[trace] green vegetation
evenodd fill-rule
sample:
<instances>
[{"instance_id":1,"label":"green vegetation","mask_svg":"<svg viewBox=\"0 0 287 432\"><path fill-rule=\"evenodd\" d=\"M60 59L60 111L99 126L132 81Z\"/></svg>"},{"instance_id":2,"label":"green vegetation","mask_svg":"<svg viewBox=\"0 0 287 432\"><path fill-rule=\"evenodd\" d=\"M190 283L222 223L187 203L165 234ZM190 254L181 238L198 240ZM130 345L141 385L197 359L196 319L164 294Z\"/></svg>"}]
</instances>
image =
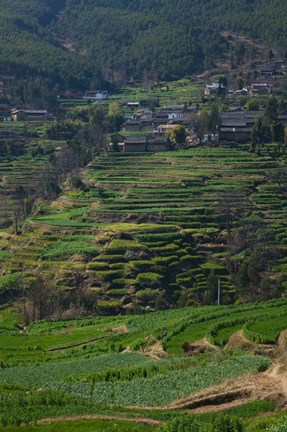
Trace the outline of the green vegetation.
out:
<instances>
[{"instance_id":1,"label":"green vegetation","mask_svg":"<svg viewBox=\"0 0 287 432\"><path fill-rule=\"evenodd\" d=\"M281 367L287 324L286 131L277 114L286 112L286 102L273 96L240 101L256 111L264 104L264 115L258 118L252 132L250 149L246 144L205 145L187 141L185 127L179 126L171 132L172 149L180 146L181 150L155 154L145 153L107 152L109 140L133 111L127 102L156 97L162 106L169 104L206 105L194 124L217 134L220 124L219 107L202 95L204 82L199 74L193 83L193 75L215 67L216 80L224 85L217 94L229 105L232 97L224 91L228 78L216 75L223 67L231 71L239 89L243 87L248 70L253 71L265 58L266 45L284 57L287 6L278 0L230 1L167 1L101 0L97 1L53 0L3 0L0 5L1 115L4 120L11 106L47 109L56 115L51 122L1 122L0 130L0 430L46 431L101 431L160 432L282 432L286 429L286 417L272 412L281 408L283 395L274 393L275 382L286 379ZM75 99L87 88L109 90L109 103ZM213 405L227 404L223 413L211 413ZM283 77L273 94L284 96ZM235 68L242 64L242 72L236 77ZM203 414L190 415L196 407ZM268 418L251 418L269 413Z\"/></svg>"},{"instance_id":2,"label":"green vegetation","mask_svg":"<svg viewBox=\"0 0 287 432\"><path fill-rule=\"evenodd\" d=\"M76 87L86 87L92 79L98 79L101 83L101 76L85 59L75 55L67 50L65 50L60 46L58 38L53 35L52 26L52 22L60 12L63 5L63 1L25 0L24 2L16 1L12 8L9 1L3 0L1 3L0 13L1 29L1 65L5 72L13 76L23 78L32 74L39 75L43 77L48 77L55 83L59 81L62 85Z\"/></svg>"},{"instance_id":3,"label":"green vegetation","mask_svg":"<svg viewBox=\"0 0 287 432\"><path fill-rule=\"evenodd\" d=\"M70 175L61 196L49 205L42 205L34 216L26 220L24 232L0 234L0 258L4 274L3 283L23 271L23 287L6 285L4 301L8 299L10 286L14 294L21 296L25 287L27 304L25 321L30 322L32 314L37 318L61 316L67 309L108 314L166 309L170 306L202 304L211 305L217 302L218 281L220 280L221 304L231 304L237 300L246 301L263 300L284 295L287 281L285 252L286 247L284 174L285 170L285 159L275 160L268 154L268 146L260 156L249 153L244 146L237 148L201 148L157 154L109 154L99 156L91 162L81 177ZM28 167L28 157L17 158L19 172L14 168L7 177L16 191L9 208L14 228L17 227L13 205L28 217L29 194L17 186L17 179ZM36 299L32 294L40 271L43 289L42 298L49 304L44 308L40 308L40 296ZM216 331L218 344L230 336L222 327ZM31 183L31 190L39 180L35 166L35 178ZM30 308L35 301L39 302L36 308ZM3 211L3 224L7 217ZM61 291L60 302L56 298ZM234 321L234 327L242 324ZM29 175L33 172L30 164Z\"/></svg>"},{"instance_id":4,"label":"green vegetation","mask_svg":"<svg viewBox=\"0 0 287 432\"><path fill-rule=\"evenodd\" d=\"M118 84L127 82L128 77L150 82L148 80L182 78L209 67L215 66L217 61L228 58L234 66L241 63L254 54L254 46L246 46L239 41L233 45L229 52L228 38L222 36L221 31L239 32L264 42L271 48L284 49L286 45L286 37L284 31L286 19L286 6L278 0L260 2L259 0L249 2L247 7L245 1L207 1L202 4L196 1L183 1L179 3L172 0L168 0L163 8L161 3L129 1L128 2L104 0L97 3L87 2L80 4L75 0L65 2L61 0L15 0L12 7L8 0L2 0L0 9L1 31L1 65L8 73L22 78L36 74L49 79L68 88L100 87L107 81ZM200 15L200 26L198 21Z\"/></svg>"},{"instance_id":5,"label":"green vegetation","mask_svg":"<svg viewBox=\"0 0 287 432\"><path fill-rule=\"evenodd\" d=\"M109 75L108 79L112 81L124 81L131 73L134 77L143 79L154 78L168 79L182 77L215 64L216 59L227 53L228 49L225 39L220 35L220 31L227 30L239 31L271 44L275 43L283 47L287 44L280 29L284 27L284 17L286 17L286 7L279 1L269 3L256 1L248 4L248 9L244 1L240 2L235 0L227 5L220 1L200 3L195 1L183 1L177 4L172 0L166 1L164 9L161 3L155 3L151 1L140 3L133 1L128 2L104 0L94 5L88 4L81 8L76 1L69 2L65 13L58 23L65 36L70 38L83 49L88 49L93 53L100 52L99 61L102 69L108 69ZM234 62L241 62L244 55L239 45L234 48ZM101 37L96 39L93 36L93 30L96 26ZM270 15L274 24L271 29L268 22ZM105 26L107 22L111 23L110 27ZM200 25L197 23L200 14Z\"/></svg>"},{"instance_id":6,"label":"green vegetation","mask_svg":"<svg viewBox=\"0 0 287 432\"><path fill-rule=\"evenodd\" d=\"M242 306L232 306L189 308L171 310L142 315L107 317L91 317L76 319L35 322L22 330L16 325L18 317L13 309L4 307L0 312L0 365L1 423L7 431L22 424L24 430L30 427L48 429L54 425L41 426L32 424L41 419L66 416L68 424L59 427L68 427L70 418L81 415L80 431L84 431L92 425L116 424L117 429L125 425L136 431L137 424L131 421L137 418L144 418L165 421L182 418L182 410L159 409L178 400L231 379L265 371L271 363L267 358L237 350L219 350L188 356L184 355L184 346L197 338L208 336L214 327L214 321L224 322L226 329L230 325L230 335L235 331L230 317L236 317L251 324L255 321L262 322L260 329L262 336L268 337L268 320L272 321L272 316L286 314L287 300L275 300L268 302ZM265 401L252 401L227 411L232 417L242 420L257 414L274 410L275 404ZM156 359L142 354L160 340L166 351L164 358ZM195 416L201 426L214 423L217 417L207 413ZM103 416L110 416L111 420L103 420ZM180 342L182 349L175 351ZM287 325L282 322L282 330Z\"/></svg>"},{"instance_id":7,"label":"green vegetation","mask_svg":"<svg viewBox=\"0 0 287 432\"><path fill-rule=\"evenodd\" d=\"M56 429L59 432L94 432L95 430L99 430L102 432L110 432L111 430L115 430L118 432L149 432L155 429L151 426L143 425L127 421L108 420L90 420L86 421L81 421L65 422L47 425L35 426L26 426L20 428L24 432L55 432ZM3 430L7 432L13 432L19 430L18 427L5 427Z\"/></svg>"}]
</instances>

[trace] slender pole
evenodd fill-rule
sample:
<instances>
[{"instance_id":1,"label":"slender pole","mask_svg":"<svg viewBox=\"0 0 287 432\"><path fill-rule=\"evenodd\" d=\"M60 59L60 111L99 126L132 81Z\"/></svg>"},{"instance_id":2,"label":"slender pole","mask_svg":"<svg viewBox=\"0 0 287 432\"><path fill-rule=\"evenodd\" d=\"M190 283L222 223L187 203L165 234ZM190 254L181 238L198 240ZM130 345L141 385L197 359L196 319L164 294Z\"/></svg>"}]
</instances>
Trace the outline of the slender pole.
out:
<instances>
[{"instance_id":1,"label":"slender pole","mask_svg":"<svg viewBox=\"0 0 287 432\"><path fill-rule=\"evenodd\" d=\"M218 280L218 307L220 304L221 290L221 282L219 278Z\"/></svg>"}]
</instances>

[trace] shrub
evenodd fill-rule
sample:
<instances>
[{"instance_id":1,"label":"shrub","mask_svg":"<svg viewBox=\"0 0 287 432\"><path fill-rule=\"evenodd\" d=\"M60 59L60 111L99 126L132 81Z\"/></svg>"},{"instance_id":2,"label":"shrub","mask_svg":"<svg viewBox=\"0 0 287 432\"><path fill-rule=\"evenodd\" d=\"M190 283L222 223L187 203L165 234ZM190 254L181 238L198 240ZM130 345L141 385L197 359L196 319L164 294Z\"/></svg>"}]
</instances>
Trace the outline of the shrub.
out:
<instances>
[{"instance_id":1,"label":"shrub","mask_svg":"<svg viewBox=\"0 0 287 432\"><path fill-rule=\"evenodd\" d=\"M159 429L160 432L200 432L203 430L203 426L198 423L194 416L187 415L179 418L176 418L172 420L167 422L164 426Z\"/></svg>"},{"instance_id":2,"label":"shrub","mask_svg":"<svg viewBox=\"0 0 287 432\"><path fill-rule=\"evenodd\" d=\"M242 432L243 428L242 424L238 418L223 414L224 415L219 415L215 417L212 423L212 432Z\"/></svg>"},{"instance_id":3,"label":"shrub","mask_svg":"<svg viewBox=\"0 0 287 432\"><path fill-rule=\"evenodd\" d=\"M142 273L137 276L137 279L142 286L158 286L160 283L162 279L162 276L156 273L148 272L146 273Z\"/></svg>"}]
</instances>

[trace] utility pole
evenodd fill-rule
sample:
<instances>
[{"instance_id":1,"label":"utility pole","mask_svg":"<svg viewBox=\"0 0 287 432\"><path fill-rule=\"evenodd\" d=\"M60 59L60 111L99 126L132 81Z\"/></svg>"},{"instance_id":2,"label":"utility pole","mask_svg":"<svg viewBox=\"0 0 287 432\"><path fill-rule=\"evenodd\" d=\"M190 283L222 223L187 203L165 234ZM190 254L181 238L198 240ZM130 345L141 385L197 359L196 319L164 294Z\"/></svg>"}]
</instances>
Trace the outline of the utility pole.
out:
<instances>
[{"instance_id":1,"label":"utility pole","mask_svg":"<svg viewBox=\"0 0 287 432\"><path fill-rule=\"evenodd\" d=\"M217 300L218 306L220 306L221 289L221 282L219 278L218 281L218 302Z\"/></svg>"}]
</instances>

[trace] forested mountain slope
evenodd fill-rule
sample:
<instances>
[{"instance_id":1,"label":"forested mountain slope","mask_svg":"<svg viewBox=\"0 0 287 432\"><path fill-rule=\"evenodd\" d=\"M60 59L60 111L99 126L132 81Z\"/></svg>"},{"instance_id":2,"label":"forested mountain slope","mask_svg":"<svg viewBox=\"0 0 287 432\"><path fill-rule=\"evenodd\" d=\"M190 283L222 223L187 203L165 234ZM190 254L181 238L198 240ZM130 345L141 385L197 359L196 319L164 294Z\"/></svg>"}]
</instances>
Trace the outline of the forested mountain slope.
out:
<instances>
[{"instance_id":1,"label":"forested mountain slope","mask_svg":"<svg viewBox=\"0 0 287 432\"><path fill-rule=\"evenodd\" d=\"M0 71L5 74L23 78L33 75L38 75L51 78L56 84L56 82L66 87L85 87L92 80L98 80L101 84L101 77L95 66L91 64L85 59L66 50L61 47L51 29L52 20L55 20L60 9L64 2L52 0L26 0L22 1L16 0L12 2L5 0L1 0L0 7Z\"/></svg>"},{"instance_id":2,"label":"forested mountain slope","mask_svg":"<svg viewBox=\"0 0 287 432\"><path fill-rule=\"evenodd\" d=\"M243 33L263 42L269 47L279 51L283 56L286 43L287 4L279 0L206 0L159 0L155 2L150 0L65 0L16 0L12 2L2 0L0 6L0 46L1 50L0 65L8 67L9 71L23 74L28 71L49 76L63 84L76 87L91 84L101 84L101 72L107 80L117 82L133 78L170 79L179 78L215 65L218 60L227 55L230 46L220 33L224 30L230 30L236 33Z\"/></svg>"}]
</instances>

